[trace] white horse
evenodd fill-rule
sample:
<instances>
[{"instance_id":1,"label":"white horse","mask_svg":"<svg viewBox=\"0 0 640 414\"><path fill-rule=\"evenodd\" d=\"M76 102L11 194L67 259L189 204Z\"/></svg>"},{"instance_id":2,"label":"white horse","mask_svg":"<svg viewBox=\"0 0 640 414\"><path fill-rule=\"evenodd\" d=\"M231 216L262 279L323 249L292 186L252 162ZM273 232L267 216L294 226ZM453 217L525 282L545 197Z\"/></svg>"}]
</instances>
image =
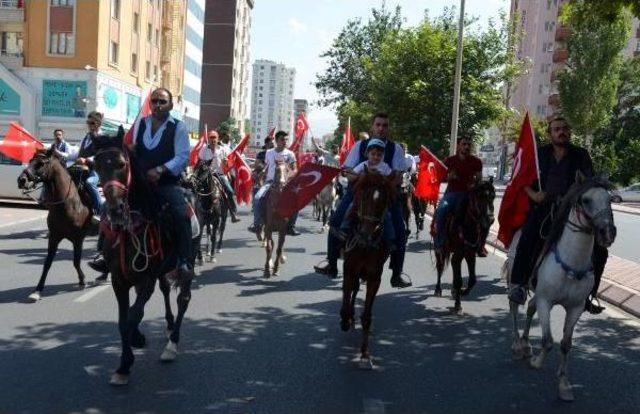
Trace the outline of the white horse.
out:
<instances>
[{"instance_id":1,"label":"white horse","mask_svg":"<svg viewBox=\"0 0 640 414\"><path fill-rule=\"evenodd\" d=\"M322 226L319 232L324 232L328 227L328 220L330 212L333 210L337 197L337 193L335 187L335 178L317 194L314 201L314 214L319 221L322 220Z\"/></svg>"},{"instance_id":2,"label":"white horse","mask_svg":"<svg viewBox=\"0 0 640 414\"><path fill-rule=\"evenodd\" d=\"M585 302L594 284L592 257L594 242L603 247L609 247L615 239L616 234L611 207L608 182L599 178L586 179L578 172L575 183L564 198L542 252L537 261L537 283L534 296L528 302L526 322L524 332L520 338L518 326L518 304L510 303L510 311L512 316L514 340L512 347L514 358L519 359L531 356L531 347L529 343L529 333L533 316L538 311L542 332L542 347L539 354L531 358L530 367L540 369L553 344L550 323L550 313L553 306L560 305L564 308L566 313L561 344L561 362L557 373L559 398L565 401L573 401L574 397L567 373L568 355L572 345L572 337L575 326L584 309ZM510 277L515 241L514 240L504 269L508 278Z\"/></svg>"}]
</instances>

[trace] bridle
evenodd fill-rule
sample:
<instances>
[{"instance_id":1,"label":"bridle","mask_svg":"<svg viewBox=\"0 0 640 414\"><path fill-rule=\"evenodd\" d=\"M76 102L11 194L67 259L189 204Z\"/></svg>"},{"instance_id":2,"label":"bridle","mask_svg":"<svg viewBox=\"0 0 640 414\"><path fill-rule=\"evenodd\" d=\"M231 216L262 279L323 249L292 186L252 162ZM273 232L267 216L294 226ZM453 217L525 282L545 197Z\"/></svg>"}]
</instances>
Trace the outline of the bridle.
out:
<instances>
[{"instance_id":1,"label":"bridle","mask_svg":"<svg viewBox=\"0 0 640 414\"><path fill-rule=\"evenodd\" d=\"M601 218L607 216L611 216L612 213L606 209L602 209L592 216L589 216L584 209L579 201L576 201L572 207L575 210L577 218L577 223L572 221L570 216L567 221L567 225L572 232L582 233L590 235L594 235L594 224ZM581 193L577 200L580 200ZM588 189L583 192L584 194Z\"/></svg>"},{"instance_id":2,"label":"bridle","mask_svg":"<svg viewBox=\"0 0 640 414\"><path fill-rule=\"evenodd\" d=\"M114 187L122 190L125 194L125 199L132 181L130 158L127 149L111 148L99 150L96 155L100 155L106 153L122 153L124 157L125 161L125 168L127 168L127 173L126 184L117 179L112 179L103 184L103 191L106 192L109 188Z\"/></svg>"},{"instance_id":3,"label":"bridle","mask_svg":"<svg viewBox=\"0 0 640 414\"><path fill-rule=\"evenodd\" d=\"M41 187L48 185L53 185L49 182L48 184L44 179L45 177L36 171L31 172L31 167L27 167L24 171L28 178L33 181L34 185L33 189L27 189L23 190L23 194L27 195L32 198L30 194L43 188ZM70 177L68 186L66 194L61 200L55 201L42 201L42 204L47 207L64 204L70 197L71 190L73 183L73 179ZM51 171L50 159L45 156L41 157L47 160L42 162L47 162L49 171ZM48 181L52 181L50 177L46 177ZM37 186L38 183L42 184L41 186Z\"/></svg>"}]
</instances>

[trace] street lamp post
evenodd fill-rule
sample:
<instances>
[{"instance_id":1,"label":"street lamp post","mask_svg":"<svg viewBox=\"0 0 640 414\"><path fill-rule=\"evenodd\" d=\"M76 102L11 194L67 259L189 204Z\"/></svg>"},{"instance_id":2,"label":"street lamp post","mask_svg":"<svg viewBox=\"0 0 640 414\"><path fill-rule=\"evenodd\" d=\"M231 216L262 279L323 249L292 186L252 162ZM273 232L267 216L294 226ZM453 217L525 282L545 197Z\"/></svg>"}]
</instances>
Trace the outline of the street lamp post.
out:
<instances>
[{"instance_id":1,"label":"street lamp post","mask_svg":"<svg viewBox=\"0 0 640 414\"><path fill-rule=\"evenodd\" d=\"M456 63L454 83L454 93L450 141L450 155L455 155L456 151L456 147L458 128L459 109L460 99L461 67L462 69L463 41L464 19L465 0L461 0L461 4L458 31L458 39Z\"/></svg>"}]
</instances>

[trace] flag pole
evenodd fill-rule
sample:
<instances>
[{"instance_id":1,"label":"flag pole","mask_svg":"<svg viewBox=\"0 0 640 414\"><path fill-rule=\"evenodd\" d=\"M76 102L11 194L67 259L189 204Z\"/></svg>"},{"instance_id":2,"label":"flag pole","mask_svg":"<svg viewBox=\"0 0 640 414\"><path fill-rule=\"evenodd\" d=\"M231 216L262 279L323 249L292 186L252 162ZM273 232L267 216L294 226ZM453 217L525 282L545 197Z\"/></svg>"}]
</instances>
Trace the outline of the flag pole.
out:
<instances>
[{"instance_id":1,"label":"flag pole","mask_svg":"<svg viewBox=\"0 0 640 414\"><path fill-rule=\"evenodd\" d=\"M461 70L462 66L463 44L464 16L465 4L465 0L461 0L461 5L458 29L458 40L455 72L454 85L454 91L453 108L450 138L450 155L455 155L456 151L457 142L460 96Z\"/></svg>"}]
</instances>

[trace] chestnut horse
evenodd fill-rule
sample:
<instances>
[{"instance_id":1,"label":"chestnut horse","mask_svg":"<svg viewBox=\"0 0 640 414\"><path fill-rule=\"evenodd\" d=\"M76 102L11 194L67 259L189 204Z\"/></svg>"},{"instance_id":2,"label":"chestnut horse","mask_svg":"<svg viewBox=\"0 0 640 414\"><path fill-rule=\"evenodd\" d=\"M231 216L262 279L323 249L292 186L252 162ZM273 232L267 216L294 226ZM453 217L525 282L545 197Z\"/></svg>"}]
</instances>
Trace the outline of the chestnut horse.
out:
<instances>
[{"instance_id":1,"label":"chestnut horse","mask_svg":"<svg viewBox=\"0 0 640 414\"><path fill-rule=\"evenodd\" d=\"M288 218L281 217L276 211L277 206L284 187L287 181L288 170L286 164L282 163L275 166L275 173L273 182L266 195L266 205L264 233L264 237L266 253L266 257L264 269L264 277L278 276L279 272L279 266L285 262L286 258L283 254L283 247L286 237ZM272 261L272 256L274 245L273 236L273 232L277 232L278 236L278 243L276 249L276 256L275 261Z\"/></svg>"},{"instance_id":2,"label":"chestnut horse","mask_svg":"<svg viewBox=\"0 0 640 414\"><path fill-rule=\"evenodd\" d=\"M394 187L389 179L375 172L363 172L354 185L354 199L351 214L354 218L353 230L346 240L344 255L343 301L340 313L341 317L341 330L346 331L354 327L355 303L360 284L360 278L366 282L366 296L364 309L361 318L363 333L363 339L361 347L361 362L364 367L373 367L369 350L369 339L372 320L372 306L380 285L383 268L390 251L383 241L383 221L395 195Z\"/></svg>"},{"instance_id":3,"label":"chestnut horse","mask_svg":"<svg viewBox=\"0 0 640 414\"><path fill-rule=\"evenodd\" d=\"M146 338L139 330L139 325L143 317L145 305L153 293L157 279L164 299L168 341L160 359L165 363L177 358L181 324L191 298L191 280L177 280L175 284L179 291L177 298L178 313L175 319L171 309L170 298L171 286L164 276L176 266L176 254L172 240L172 216L164 211L166 206L158 206L143 175L137 170L135 157L122 147L122 128L117 138L100 147L95 157L95 167L104 188L107 218L102 221L101 228L105 235L103 252L112 276L112 285L118 304L118 322L122 345L120 365L109 381L113 385L128 385L131 366L135 363L132 347L140 348L146 345ZM129 292L132 287L136 290L134 303L130 306ZM197 237L193 243L200 243Z\"/></svg>"},{"instance_id":4,"label":"chestnut horse","mask_svg":"<svg viewBox=\"0 0 640 414\"><path fill-rule=\"evenodd\" d=\"M74 182L55 152L50 149L45 151L38 151L18 178L18 187L25 191L33 190L38 183L42 183L50 198L43 203L48 208L47 225L49 232L47 254L40 279L34 291L29 296L29 300L33 302L38 301L44 288L47 275L58 249L59 243L64 239L68 239L73 245L73 264L77 272L79 281L79 288L85 288L85 276L80 266L84 239L92 228L91 221L92 217L89 198L84 203Z\"/></svg>"},{"instance_id":5,"label":"chestnut horse","mask_svg":"<svg viewBox=\"0 0 640 414\"><path fill-rule=\"evenodd\" d=\"M489 181L481 181L470 190L467 199L463 201L454 214L446 218L447 222L445 227L446 237L444 248L436 252L437 283L434 296L442 296L441 277L450 259L453 273L453 283L452 294L455 301L453 311L457 314L461 314L462 310L461 303L461 297L469 294L476 283L475 265L477 252L484 240L494 220L494 209L495 189ZM461 271L461 263L464 258L467 263L469 274L467 286L463 289L463 281ZM435 227L435 221L432 221L432 233Z\"/></svg>"}]
</instances>

